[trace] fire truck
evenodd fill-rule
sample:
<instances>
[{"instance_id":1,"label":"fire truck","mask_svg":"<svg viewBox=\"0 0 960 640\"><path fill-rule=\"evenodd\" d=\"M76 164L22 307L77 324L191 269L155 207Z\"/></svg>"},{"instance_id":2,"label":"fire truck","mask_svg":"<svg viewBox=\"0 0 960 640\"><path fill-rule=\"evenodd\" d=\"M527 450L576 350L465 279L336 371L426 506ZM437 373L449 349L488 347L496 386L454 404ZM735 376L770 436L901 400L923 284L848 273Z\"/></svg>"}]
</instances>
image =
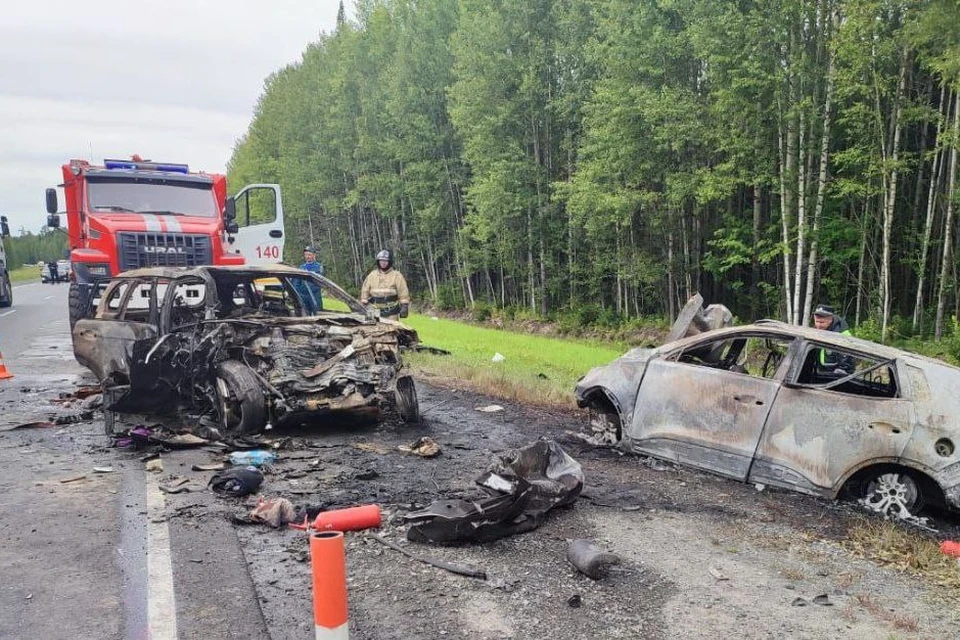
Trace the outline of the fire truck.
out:
<instances>
[{"instance_id":1,"label":"fire truck","mask_svg":"<svg viewBox=\"0 0 960 640\"><path fill-rule=\"evenodd\" d=\"M228 198L225 175L190 171L186 164L146 161L134 155L131 160L106 159L101 167L82 160L72 160L62 166L63 184L72 272L69 295L70 326L92 312L101 285L117 273L141 267L154 266L188 267L206 265L270 264L283 260L284 240L284 221L280 188L275 184L251 184ZM47 226L60 228L60 214L57 189L49 187L46 192Z\"/></svg>"}]
</instances>

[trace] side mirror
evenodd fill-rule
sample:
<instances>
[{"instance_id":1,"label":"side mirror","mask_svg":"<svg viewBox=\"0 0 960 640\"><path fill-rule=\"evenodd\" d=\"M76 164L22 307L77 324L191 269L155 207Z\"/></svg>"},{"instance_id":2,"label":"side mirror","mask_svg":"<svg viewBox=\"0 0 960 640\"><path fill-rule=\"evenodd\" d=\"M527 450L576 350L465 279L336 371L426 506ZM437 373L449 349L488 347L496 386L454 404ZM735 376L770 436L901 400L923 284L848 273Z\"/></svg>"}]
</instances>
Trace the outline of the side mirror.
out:
<instances>
[{"instance_id":1,"label":"side mirror","mask_svg":"<svg viewBox=\"0 0 960 640\"><path fill-rule=\"evenodd\" d=\"M55 229L60 227L60 217L56 213L47 215L47 226L50 228L55 228Z\"/></svg>"},{"instance_id":2,"label":"side mirror","mask_svg":"<svg viewBox=\"0 0 960 640\"><path fill-rule=\"evenodd\" d=\"M225 221L231 221L236 219L236 205L234 197L227 197L225 204L225 208L224 215Z\"/></svg>"},{"instance_id":3,"label":"side mirror","mask_svg":"<svg viewBox=\"0 0 960 640\"><path fill-rule=\"evenodd\" d=\"M6 216L0 216L0 238L6 237L10 236L10 231L7 218Z\"/></svg>"},{"instance_id":4,"label":"side mirror","mask_svg":"<svg viewBox=\"0 0 960 640\"><path fill-rule=\"evenodd\" d=\"M234 220L228 220L225 224L225 230L229 235L237 234L239 230L239 224Z\"/></svg>"},{"instance_id":5,"label":"side mirror","mask_svg":"<svg viewBox=\"0 0 960 640\"><path fill-rule=\"evenodd\" d=\"M56 189L52 188L47 188L45 193L46 197L46 209L48 214L56 214L58 211L58 198ZM58 223L55 227L59 227Z\"/></svg>"}]
</instances>

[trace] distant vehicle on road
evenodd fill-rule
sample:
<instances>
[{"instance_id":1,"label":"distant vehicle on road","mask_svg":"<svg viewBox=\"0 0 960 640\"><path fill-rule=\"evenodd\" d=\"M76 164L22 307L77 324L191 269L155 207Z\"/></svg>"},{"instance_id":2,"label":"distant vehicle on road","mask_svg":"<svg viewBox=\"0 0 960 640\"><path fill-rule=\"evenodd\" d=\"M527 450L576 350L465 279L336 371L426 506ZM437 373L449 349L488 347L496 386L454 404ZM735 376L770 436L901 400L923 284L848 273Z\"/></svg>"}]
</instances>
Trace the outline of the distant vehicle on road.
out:
<instances>
[{"instance_id":1,"label":"distant vehicle on road","mask_svg":"<svg viewBox=\"0 0 960 640\"><path fill-rule=\"evenodd\" d=\"M72 265L70 261L66 260L60 260L56 262L57 266L57 273L56 282L68 282L71 280L72 270ZM41 269L41 281L44 283L50 283L52 280L50 274L48 263L43 263Z\"/></svg>"},{"instance_id":2,"label":"distant vehicle on road","mask_svg":"<svg viewBox=\"0 0 960 640\"><path fill-rule=\"evenodd\" d=\"M10 235L9 228L6 216L0 216L0 308L11 307L13 300L13 295L12 286L10 278L8 262L4 246L3 239Z\"/></svg>"}]
</instances>

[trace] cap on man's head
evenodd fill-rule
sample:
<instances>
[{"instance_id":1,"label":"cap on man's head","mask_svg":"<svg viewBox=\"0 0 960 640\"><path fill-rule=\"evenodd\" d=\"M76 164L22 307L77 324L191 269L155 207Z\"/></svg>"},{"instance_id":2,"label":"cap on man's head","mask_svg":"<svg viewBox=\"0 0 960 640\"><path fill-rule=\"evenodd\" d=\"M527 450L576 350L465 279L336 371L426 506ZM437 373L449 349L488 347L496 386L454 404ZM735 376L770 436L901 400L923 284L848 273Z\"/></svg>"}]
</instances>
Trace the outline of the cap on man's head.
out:
<instances>
[{"instance_id":1,"label":"cap on man's head","mask_svg":"<svg viewBox=\"0 0 960 640\"><path fill-rule=\"evenodd\" d=\"M821 304L814 309L813 316L826 317L830 317L835 315L835 311L833 306Z\"/></svg>"},{"instance_id":2,"label":"cap on man's head","mask_svg":"<svg viewBox=\"0 0 960 640\"><path fill-rule=\"evenodd\" d=\"M308 253L307 252L311 253L316 254L317 252L315 248L311 246L308 246L303 249L304 253Z\"/></svg>"}]
</instances>

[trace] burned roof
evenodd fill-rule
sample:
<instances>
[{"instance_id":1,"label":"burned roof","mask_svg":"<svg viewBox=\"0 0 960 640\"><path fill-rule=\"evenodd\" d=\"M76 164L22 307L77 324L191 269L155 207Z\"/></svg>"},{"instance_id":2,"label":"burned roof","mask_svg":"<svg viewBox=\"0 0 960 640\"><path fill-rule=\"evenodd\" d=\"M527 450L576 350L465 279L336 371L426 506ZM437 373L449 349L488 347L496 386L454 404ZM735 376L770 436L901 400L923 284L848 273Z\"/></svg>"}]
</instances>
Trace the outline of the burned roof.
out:
<instances>
[{"instance_id":1,"label":"burned roof","mask_svg":"<svg viewBox=\"0 0 960 640\"><path fill-rule=\"evenodd\" d=\"M875 342L849 335L786 323L780 321L765 319L749 325L740 325L722 328L684 338L661 345L660 350L671 350L680 346L697 342L708 335L714 338L722 338L725 334L734 335L753 330L760 332L771 331L787 336L796 337L830 346L848 349L869 354L888 359L903 358L930 363L954 369L959 369L943 361Z\"/></svg>"}]
</instances>

